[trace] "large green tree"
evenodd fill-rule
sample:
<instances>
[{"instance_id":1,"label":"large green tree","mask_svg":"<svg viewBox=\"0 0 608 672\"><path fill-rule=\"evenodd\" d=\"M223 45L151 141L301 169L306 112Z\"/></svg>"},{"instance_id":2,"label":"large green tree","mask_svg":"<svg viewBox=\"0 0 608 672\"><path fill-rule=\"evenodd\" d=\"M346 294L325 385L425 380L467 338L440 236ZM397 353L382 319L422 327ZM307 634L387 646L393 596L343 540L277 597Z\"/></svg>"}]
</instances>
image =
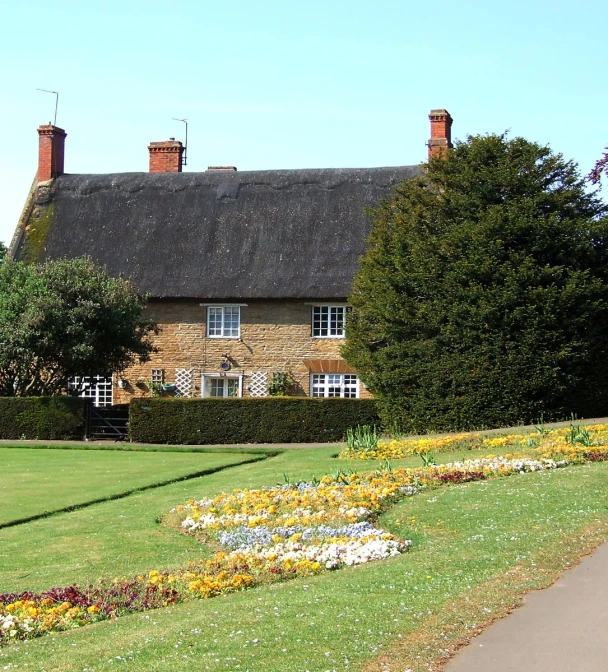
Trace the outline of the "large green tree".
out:
<instances>
[{"instance_id":1,"label":"large green tree","mask_svg":"<svg viewBox=\"0 0 608 672\"><path fill-rule=\"evenodd\" d=\"M606 208L594 193L588 193L575 165L547 148L521 138L492 135L469 138L423 167L423 175L400 185L393 198L372 211L373 229L350 299L353 307L343 353L378 399L383 421L409 431L472 429L567 416L571 412L586 416L608 413L608 226Z\"/></svg>"},{"instance_id":2,"label":"large green tree","mask_svg":"<svg viewBox=\"0 0 608 672\"><path fill-rule=\"evenodd\" d=\"M121 371L136 361L147 361L153 351L151 336L157 329L156 325L142 316L145 301L126 280L113 278L87 259L64 260L38 265L10 262L0 264L0 396L31 396L60 394L65 390L69 379L75 376L90 376Z\"/></svg>"}]
</instances>

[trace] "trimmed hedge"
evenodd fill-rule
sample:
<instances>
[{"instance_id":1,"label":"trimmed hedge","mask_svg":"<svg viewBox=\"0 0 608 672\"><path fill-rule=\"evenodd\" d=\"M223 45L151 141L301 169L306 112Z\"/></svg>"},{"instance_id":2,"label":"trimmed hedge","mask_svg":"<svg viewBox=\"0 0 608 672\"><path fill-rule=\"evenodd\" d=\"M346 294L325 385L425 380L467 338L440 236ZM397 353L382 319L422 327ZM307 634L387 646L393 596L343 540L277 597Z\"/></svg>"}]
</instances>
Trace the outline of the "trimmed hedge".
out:
<instances>
[{"instance_id":1,"label":"trimmed hedge","mask_svg":"<svg viewBox=\"0 0 608 672\"><path fill-rule=\"evenodd\" d=\"M349 427L360 425L379 425L375 402L371 400L333 398L329 399L297 398L281 397L256 399L168 399L158 398L132 399L129 409L129 432L131 440L146 443L201 444L330 442L343 440Z\"/></svg>"},{"instance_id":2,"label":"trimmed hedge","mask_svg":"<svg viewBox=\"0 0 608 672\"><path fill-rule=\"evenodd\" d=\"M88 400L72 397L0 397L0 439L82 440L85 433L85 411Z\"/></svg>"}]
</instances>

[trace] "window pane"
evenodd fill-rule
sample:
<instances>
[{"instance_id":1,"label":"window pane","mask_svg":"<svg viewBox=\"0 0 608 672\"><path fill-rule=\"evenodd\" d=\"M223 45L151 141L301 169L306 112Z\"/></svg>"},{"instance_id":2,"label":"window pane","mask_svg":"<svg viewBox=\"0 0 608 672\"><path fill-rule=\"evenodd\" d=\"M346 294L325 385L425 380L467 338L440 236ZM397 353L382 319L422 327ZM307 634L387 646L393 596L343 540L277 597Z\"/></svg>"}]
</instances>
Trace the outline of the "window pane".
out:
<instances>
[{"instance_id":1,"label":"window pane","mask_svg":"<svg viewBox=\"0 0 608 672\"><path fill-rule=\"evenodd\" d=\"M221 336L222 324L222 308L210 307L208 309L208 336Z\"/></svg>"},{"instance_id":2,"label":"window pane","mask_svg":"<svg viewBox=\"0 0 608 672\"><path fill-rule=\"evenodd\" d=\"M344 397L349 398L357 398L357 389L358 385L357 376L352 374L344 374Z\"/></svg>"},{"instance_id":3,"label":"window pane","mask_svg":"<svg viewBox=\"0 0 608 672\"><path fill-rule=\"evenodd\" d=\"M316 337L344 337L344 332L345 318L347 310L347 306L313 306L312 335Z\"/></svg>"},{"instance_id":4,"label":"window pane","mask_svg":"<svg viewBox=\"0 0 608 672\"><path fill-rule=\"evenodd\" d=\"M328 329L329 307L325 306L315 306L313 309L313 336L327 336Z\"/></svg>"},{"instance_id":5,"label":"window pane","mask_svg":"<svg viewBox=\"0 0 608 672\"><path fill-rule=\"evenodd\" d=\"M213 377L205 376L204 390L206 390L203 395L211 397L239 397L239 378Z\"/></svg>"},{"instance_id":6,"label":"window pane","mask_svg":"<svg viewBox=\"0 0 608 672\"><path fill-rule=\"evenodd\" d=\"M224 397L224 379L211 378L209 382L210 397Z\"/></svg>"},{"instance_id":7,"label":"window pane","mask_svg":"<svg viewBox=\"0 0 608 672\"><path fill-rule=\"evenodd\" d=\"M311 387L311 397L324 397L324 387L323 382L324 376L317 374L313 374L312 378Z\"/></svg>"},{"instance_id":8,"label":"window pane","mask_svg":"<svg viewBox=\"0 0 608 672\"><path fill-rule=\"evenodd\" d=\"M164 381L164 370L162 369L152 369L151 376L151 382L155 384L162 384Z\"/></svg>"},{"instance_id":9,"label":"window pane","mask_svg":"<svg viewBox=\"0 0 608 672\"><path fill-rule=\"evenodd\" d=\"M338 383L330 383L327 387L327 397L342 397L342 386Z\"/></svg>"},{"instance_id":10,"label":"window pane","mask_svg":"<svg viewBox=\"0 0 608 672\"><path fill-rule=\"evenodd\" d=\"M344 398L357 398L357 377L354 375L344 375Z\"/></svg>"},{"instance_id":11,"label":"window pane","mask_svg":"<svg viewBox=\"0 0 608 672\"><path fill-rule=\"evenodd\" d=\"M239 337L240 306L229 306L221 307L217 307L208 307L208 324L207 335L218 337Z\"/></svg>"},{"instance_id":12,"label":"window pane","mask_svg":"<svg viewBox=\"0 0 608 672\"><path fill-rule=\"evenodd\" d=\"M342 307L332 307L330 311L330 324L329 335L334 336L338 335L342 335Z\"/></svg>"},{"instance_id":13,"label":"window pane","mask_svg":"<svg viewBox=\"0 0 608 672\"><path fill-rule=\"evenodd\" d=\"M313 374L311 377L311 397L333 397L358 398L358 379L356 374Z\"/></svg>"},{"instance_id":14,"label":"window pane","mask_svg":"<svg viewBox=\"0 0 608 672\"><path fill-rule=\"evenodd\" d=\"M235 337L239 335L239 317L240 311L239 307L226 307L224 310L224 336Z\"/></svg>"}]
</instances>

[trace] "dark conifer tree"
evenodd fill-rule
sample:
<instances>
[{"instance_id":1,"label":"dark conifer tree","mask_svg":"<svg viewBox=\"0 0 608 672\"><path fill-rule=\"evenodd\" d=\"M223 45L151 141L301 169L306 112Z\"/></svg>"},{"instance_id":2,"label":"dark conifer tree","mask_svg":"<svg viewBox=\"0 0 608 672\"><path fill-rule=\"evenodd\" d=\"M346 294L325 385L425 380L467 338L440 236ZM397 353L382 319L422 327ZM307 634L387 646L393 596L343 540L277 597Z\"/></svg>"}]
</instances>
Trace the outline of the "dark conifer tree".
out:
<instances>
[{"instance_id":1,"label":"dark conifer tree","mask_svg":"<svg viewBox=\"0 0 608 672\"><path fill-rule=\"evenodd\" d=\"M384 423L412 432L482 428L570 416L588 417L608 413L608 212L596 194L588 193L575 165L546 147L518 138L492 135L469 138L424 167L423 177L401 184L393 198L372 211L374 224L369 247L355 281L351 301L353 307L343 354L377 398Z\"/></svg>"}]
</instances>

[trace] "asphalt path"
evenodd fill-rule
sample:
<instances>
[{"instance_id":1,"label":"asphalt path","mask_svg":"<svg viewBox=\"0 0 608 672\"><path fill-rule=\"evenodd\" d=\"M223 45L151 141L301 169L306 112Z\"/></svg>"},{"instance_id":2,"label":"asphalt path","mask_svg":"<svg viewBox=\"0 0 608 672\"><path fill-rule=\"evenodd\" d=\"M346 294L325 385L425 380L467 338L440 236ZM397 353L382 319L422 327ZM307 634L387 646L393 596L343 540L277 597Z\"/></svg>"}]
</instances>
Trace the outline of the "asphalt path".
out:
<instances>
[{"instance_id":1,"label":"asphalt path","mask_svg":"<svg viewBox=\"0 0 608 672\"><path fill-rule=\"evenodd\" d=\"M457 653L444 668L445 672L608 672L608 543L606 543L567 572L550 588L527 595L522 606L505 618L496 622Z\"/></svg>"}]
</instances>

